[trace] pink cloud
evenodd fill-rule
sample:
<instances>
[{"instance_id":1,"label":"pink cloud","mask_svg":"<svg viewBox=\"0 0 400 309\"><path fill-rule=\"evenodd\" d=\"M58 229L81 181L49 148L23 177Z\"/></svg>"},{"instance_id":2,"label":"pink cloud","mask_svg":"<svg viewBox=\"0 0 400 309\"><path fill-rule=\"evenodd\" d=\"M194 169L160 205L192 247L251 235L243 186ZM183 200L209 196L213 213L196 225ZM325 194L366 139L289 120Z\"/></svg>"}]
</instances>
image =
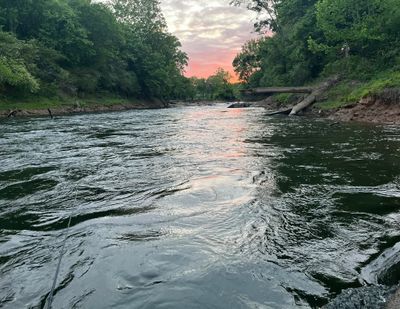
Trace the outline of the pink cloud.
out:
<instances>
[{"instance_id":1,"label":"pink cloud","mask_svg":"<svg viewBox=\"0 0 400 309\"><path fill-rule=\"evenodd\" d=\"M199 77L206 78L213 74L220 67L229 72L234 77L236 76L232 66L233 59L234 59L237 53L236 51L226 50L218 50L214 53L210 53L209 51L205 51L197 53L193 53L190 61L185 73L186 76L190 77L194 76ZM238 79L234 78L235 81Z\"/></svg>"},{"instance_id":2,"label":"pink cloud","mask_svg":"<svg viewBox=\"0 0 400 309\"><path fill-rule=\"evenodd\" d=\"M244 8L233 7L229 4L230 0L161 0L162 8L168 24L170 31L179 38L182 44L182 48L188 55L190 59L186 72L187 76L207 77L211 75L216 71L218 67L222 67L234 75L232 64L233 59L240 50L242 45L248 40L257 36L254 32L253 25L256 19L255 13L251 12Z\"/></svg>"}]
</instances>

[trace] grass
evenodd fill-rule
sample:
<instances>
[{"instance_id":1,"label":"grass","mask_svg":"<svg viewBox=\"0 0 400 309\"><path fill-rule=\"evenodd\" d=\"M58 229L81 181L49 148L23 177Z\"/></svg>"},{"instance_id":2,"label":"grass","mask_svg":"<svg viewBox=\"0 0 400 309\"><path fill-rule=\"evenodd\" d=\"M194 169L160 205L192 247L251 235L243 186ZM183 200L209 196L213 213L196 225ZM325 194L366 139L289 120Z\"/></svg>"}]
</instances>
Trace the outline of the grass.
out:
<instances>
[{"instance_id":1,"label":"grass","mask_svg":"<svg viewBox=\"0 0 400 309\"><path fill-rule=\"evenodd\" d=\"M353 101L358 101L363 98L368 96L375 95L379 95L384 89L389 88L400 88L400 71L392 71L390 72L386 72L379 75L375 78L354 90L347 99Z\"/></svg>"},{"instance_id":2,"label":"grass","mask_svg":"<svg viewBox=\"0 0 400 309\"><path fill-rule=\"evenodd\" d=\"M280 93L282 94L277 94L274 96L276 100L279 104L280 105L284 106L290 103L291 100L293 96L293 94L285 93Z\"/></svg>"},{"instance_id":3,"label":"grass","mask_svg":"<svg viewBox=\"0 0 400 309\"><path fill-rule=\"evenodd\" d=\"M43 109L61 107L63 106L60 100L58 100L47 98L28 98L17 100L8 98L6 99L0 99L0 110L10 110L19 109L28 110Z\"/></svg>"},{"instance_id":4,"label":"grass","mask_svg":"<svg viewBox=\"0 0 400 309\"><path fill-rule=\"evenodd\" d=\"M14 110L18 109L25 110L31 110L54 109L58 109L76 107L82 107L80 108L95 106L109 106L122 104L135 103L142 103L138 100L134 101L118 97L109 96L99 97L101 96L96 96L84 98L64 98L58 97L52 98L40 97L33 95L31 97L17 98L0 98L0 110Z\"/></svg>"},{"instance_id":5,"label":"grass","mask_svg":"<svg viewBox=\"0 0 400 309\"><path fill-rule=\"evenodd\" d=\"M342 81L328 91L326 100L315 105L322 109L335 109L359 102L361 99L369 96L378 95L385 89L390 88L400 88L400 71L387 71L379 74L368 81L361 82L352 80L346 80Z\"/></svg>"},{"instance_id":6,"label":"grass","mask_svg":"<svg viewBox=\"0 0 400 309\"><path fill-rule=\"evenodd\" d=\"M342 81L333 87L328 91L326 95L327 97L325 101L316 103L316 105L321 109L335 109L343 107L350 104L353 104L354 102L347 100L348 96L360 85L358 82L352 81Z\"/></svg>"}]
</instances>

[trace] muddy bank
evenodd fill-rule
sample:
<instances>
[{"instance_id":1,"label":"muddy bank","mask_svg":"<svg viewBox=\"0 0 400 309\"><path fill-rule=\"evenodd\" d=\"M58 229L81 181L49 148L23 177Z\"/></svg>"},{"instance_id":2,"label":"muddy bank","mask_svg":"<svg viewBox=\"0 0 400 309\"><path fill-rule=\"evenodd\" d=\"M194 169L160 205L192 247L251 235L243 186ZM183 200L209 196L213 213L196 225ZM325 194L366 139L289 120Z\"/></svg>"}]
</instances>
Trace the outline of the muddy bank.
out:
<instances>
[{"instance_id":1,"label":"muddy bank","mask_svg":"<svg viewBox=\"0 0 400 309\"><path fill-rule=\"evenodd\" d=\"M375 123L396 124L400 124L400 104L396 102L385 102L379 99L373 97L369 97L362 100L358 103L339 109L332 111L328 111L322 112L322 115L326 114L329 119L341 121L349 121L366 122Z\"/></svg>"},{"instance_id":2,"label":"muddy bank","mask_svg":"<svg viewBox=\"0 0 400 309\"><path fill-rule=\"evenodd\" d=\"M68 106L55 108L43 109L18 109L0 110L0 118L15 117L55 116L67 115L84 113L107 112L128 110L135 109L153 109L164 108L168 107L168 103L164 101L156 99L151 100L141 101L136 102L119 104L105 105L77 106Z\"/></svg>"},{"instance_id":3,"label":"muddy bank","mask_svg":"<svg viewBox=\"0 0 400 309\"><path fill-rule=\"evenodd\" d=\"M302 115L313 117L322 117L337 121L350 121L374 123L389 124L400 124L400 89L386 89L381 94L364 98L358 102L335 109L323 109L323 98L319 101L322 103L316 104L310 108L302 112ZM262 107L272 111L283 110L293 106L302 100L305 97L301 95L297 95L290 98L290 100L284 104L280 103L274 97L270 97L262 101L253 103L253 106Z\"/></svg>"}]
</instances>

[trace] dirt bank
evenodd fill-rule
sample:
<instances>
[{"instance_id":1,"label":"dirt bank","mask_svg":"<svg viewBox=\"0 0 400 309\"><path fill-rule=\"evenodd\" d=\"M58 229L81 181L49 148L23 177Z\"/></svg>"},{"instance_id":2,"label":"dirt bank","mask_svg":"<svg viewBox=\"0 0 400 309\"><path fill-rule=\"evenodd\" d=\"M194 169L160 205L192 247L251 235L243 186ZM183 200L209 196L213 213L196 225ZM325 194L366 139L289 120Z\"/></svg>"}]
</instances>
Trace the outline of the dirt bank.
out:
<instances>
[{"instance_id":1,"label":"dirt bank","mask_svg":"<svg viewBox=\"0 0 400 309\"><path fill-rule=\"evenodd\" d=\"M160 100L155 99L153 100L140 101L136 102L119 104L104 105L100 104L80 107L81 106L69 106L46 109L18 109L0 110L0 118L11 117L50 116L50 112L54 116L67 115L83 113L102 112L119 111L135 109L151 109L164 108L168 106L167 103Z\"/></svg>"},{"instance_id":2,"label":"dirt bank","mask_svg":"<svg viewBox=\"0 0 400 309\"><path fill-rule=\"evenodd\" d=\"M301 115L312 117L322 117L337 121L350 121L376 123L389 124L400 124L400 89L387 89L378 95L366 97L356 103L347 105L333 109L328 109L324 108L323 101L304 111ZM284 110L295 105L297 103L302 100L303 96L299 95L290 98L290 100L284 104L271 97L259 102L253 103L253 106L263 107L271 111Z\"/></svg>"},{"instance_id":3,"label":"dirt bank","mask_svg":"<svg viewBox=\"0 0 400 309\"><path fill-rule=\"evenodd\" d=\"M341 121L349 121L366 122L375 123L396 124L400 124L400 104L396 103L384 102L370 97L365 99L361 100L361 102L332 111L324 112L329 119Z\"/></svg>"}]
</instances>

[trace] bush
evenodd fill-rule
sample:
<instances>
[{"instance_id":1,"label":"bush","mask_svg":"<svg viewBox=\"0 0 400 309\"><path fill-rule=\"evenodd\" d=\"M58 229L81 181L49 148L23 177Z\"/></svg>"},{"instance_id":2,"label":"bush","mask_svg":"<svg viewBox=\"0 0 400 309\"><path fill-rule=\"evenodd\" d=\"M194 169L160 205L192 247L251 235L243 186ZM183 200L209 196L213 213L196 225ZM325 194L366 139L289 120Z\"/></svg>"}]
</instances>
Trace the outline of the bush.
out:
<instances>
[{"instance_id":1,"label":"bush","mask_svg":"<svg viewBox=\"0 0 400 309\"><path fill-rule=\"evenodd\" d=\"M380 69L378 65L372 61L358 56L350 56L327 64L323 71L322 76L327 77L334 75L340 75L344 79L362 80L363 81L371 79Z\"/></svg>"},{"instance_id":2,"label":"bush","mask_svg":"<svg viewBox=\"0 0 400 309\"><path fill-rule=\"evenodd\" d=\"M9 87L16 88L22 90L26 90L32 93L39 91L39 84L37 80L32 76L23 63L4 57L0 57L0 85L4 87Z\"/></svg>"},{"instance_id":3,"label":"bush","mask_svg":"<svg viewBox=\"0 0 400 309\"><path fill-rule=\"evenodd\" d=\"M365 97L378 95L382 93L385 89L392 88L400 88L400 71L390 71L388 72L382 73L375 78L359 87L351 93L347 99L348 101L352 101L356 102Z\"/></svg>"}]
</instances>

